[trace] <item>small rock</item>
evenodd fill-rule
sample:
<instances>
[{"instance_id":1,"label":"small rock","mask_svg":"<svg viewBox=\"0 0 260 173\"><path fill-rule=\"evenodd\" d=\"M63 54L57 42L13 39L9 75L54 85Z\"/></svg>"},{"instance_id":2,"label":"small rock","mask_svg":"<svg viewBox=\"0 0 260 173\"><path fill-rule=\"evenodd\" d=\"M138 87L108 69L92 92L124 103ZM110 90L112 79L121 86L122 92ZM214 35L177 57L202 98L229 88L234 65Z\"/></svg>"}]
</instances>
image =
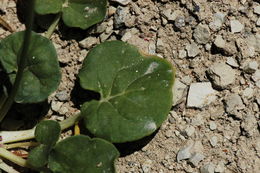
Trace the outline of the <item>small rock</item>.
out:
<instances>
[{"instance_id":1,"label":"small rock","mask_svg":"<svg viewBox=\"0 0 260 173\"><path fill-rule=\"evenodd\" d=\"M256 70L254 74L253 73L252 78L255 82L260 81L260 70Z\"/></svg>"},{"instance_id":2,"label":"small rock","mask_svg":"<svg viewBox=\"0 0 260 173\"><path fill-rule=\"evenodd\" d=\"M179 104L184 96L184 94L187 88L187 86L180 81L178 77L177 79L176 77L173 89L173 93L175 93L173 97L173 106Z\"/></svg>"},{"instance_id":3,"label":"small rock","mask_svg":"<svg viewBox=\"0 0 260 173\"><path fill-rule=\"evenodd\" d=\"M255 72L258 68L258 66L259 66L257 61L252 61L248 62L246 61L243 65L243 67L242 67L245 72L251 74Z\"/></svg>"},{"instance_id":4,"label":"small rock","mask_svg":"<svg viewBox=\"0 0 260 173\"><path fill-rule=\"evenodd\" d=\"M66 91L61 91L59 92L55 94L57 95L55 95L58 100L61 101L65 101L69 100L69 96Z\"/></svg>"},{"instance_id":5,"label":"small rock","mask_svg":"<svg viewBox=\"0 0 260 173\"><path fill-rule=\"evenodd\" d=\"M209 163L205 165L200 168L200 172L203 173L214 173L215 167L216 166L212 163Z\"/></svg>"},{"instance_id":6,"label":"small rock","mask_svg":"<svg viewBox=\"0 0 260 173\"><path fill-rule=\"evenodd\" d=\"M239 65L233 57L227 57L227 59L226 63L231 66L233 67L237 67L235 68L239 67Z\"/></svg>"},{"instance_id":7,"label":"small rock","mask_svg":"<svg viewBox=\"0 0 260 173\"><path fill-rule=\"evenodd\" d=\"M185 135L185 136L189 137L193 135L195 131L195 128L194 127L189 125L190 126L186 127L184 131Z\"/></svg>"},{"instance_id":8,"label":"small rock","mask_svg":"<svg viewBox=\"0 0 260 173\"><path fill-rule=\"evenodd\" d=\"M230 114L236 114L237 110L241 110L245 108L245 107L240 96L237 94L232 94L225 100L226 106L226 112L228 112Z\"/></svg>"},{"instance_id":9,"label":"small rock","mask_svg":"<svg viewBox=\"0 0 260 173\"><path fill-rule=\"evenodd\" d=\"M174 24L178 29L180 29L185 26L185 17L183 16L179 16L175 19Z\"/></svg>"},{"instance_id":10,"label":"small rock","mask_svg":"<svg viewBox=\"0 0 260 173\"><path fill-rule=\"evenodd\" d=\"M259 14L260 16L260 6L255 6L254 9L254 13Z\"/></svg>"},{"instance_id":11,"label":"small rock","mask_svg":"<svg viewBox=\"0 0 260 173\"><path fill-rule=\"evenodd\" d=\"M230 23L231 31L232 33L236 33L240 32L244 29L244 25L242 24L237 20L231 20Z\"/></svg>"},{"instance_id":12,"label":"small rock","mask_svg":"<svg viewBox=\"0 0 260 173\"><path fill-rule=\"evenodd\" d=\"M177 157L177 162L180 162L182 160L189 159L192 155L190 152L191 147L192 149L193 144L194 143L190 144L189 145L184 147L185 148L181 148L178 152Z\"/></svg>"},{"instance_id":13,"label":"small rock","mask_svg":"<svg viewBox=\"0 0 260 173\"><path fill-rule=\"evenodd\" d=\"M58 112L60 109L63 103L61 102L52 101L51 103L51 107L53 111Z\"/></svg>"},{"instance_id":14,"label":"small rock","mask_svg":"<svg viewBox=\"0 0 260 173\"><path fill-rule=\"evenodd\" d=\"M142 165L142 167L143 173L149 173L151 170L152 164L152 160L146 160Z\"/></svg>"},{"instance_id":15,"label":"small rock","mask_svg":"<svg viewBox=\"0 0 260 173\"><path fill-rule=\"evenodd\" d=\"M250 137L254 135L255 132L257 132L257 121L254 115L249 114L247 115L246 116L241 125L242 129L245 131L246 135L246 136Z\"/></svg>"},{"instance_id":16,"label":"small rock","mask_svg":"<svg viewBox=\"0 0 260 173\"><path fill-rule=\"evenodd\" d=\"M125 42L131 38L132 36L131 32L127 32L122 36L121 40L124 42Z\"/></svg>"},{"instance_id":17,"label":"small rock","mask_svg":"<svg viewBox=\"0 0 260 173\"><path fill-rule=\"evenodd\" d=\"M247 44L246 40L242 38L238 38L237 40L236 38L236 44L240 52L241 52L242 58L246 58L253 57L255 54L255 49L254 47Z\"/></svg>"},{"instance_id":18,"label":"small rock","mask_svg":"<svg viewBox=\"0 0 260 173\"><path fill-rule=\"evenodd\" d=\"M164 42L162 38L158 38L156 44L156 51L159 52L163 52L165 48Z\"/></svg>"},{"instance_id":19,"label":"small rock","mask_svg":"<svg viewBox=\"0 0 260 173\"><path fill-rule=\"evenodd\" d=\"M222 37L221 35L217 35L215 39L214 44L217 48L224 49L226 44L226 42Z\"/></svg>"},{"instance_id":20,"label":"small rock","mask_svg":"<svg viewBox=\"0 0 260 173\"><path fill-rule=\"evenodd\" d=\"M217 136L212 136L210 139L210 143L212 147L215 147L217 144L218 140Z\"/></svg>"},{"instance_id":21,"label":"small rock","mask_svg":"<svg viewBox=\"0 0 260 173\"><path fill-rule=\"evenodd\" d=\"M207 25L204 25L201 24L197 25L197 26L194 31L193 36L197 43L202 44L206 44L210 39L210 31Z\"/></svg>"},{"instance_id":22,"label":"small rock","mask_svg":"<svg viewBox=\"0 0 260 173\"><path fill-rule=\"evenodd\" d=\"M187 53L186 50L183 49L179 51L179 58L181 58L182 59L187 57Z\"/></svg>"},{"instance_id":23,"label":"small rock","mask_svg":"<svg viewBox=\"0 0 260 173\"><path fill-rule=\"evenodd\" d=\"M246 39L247 44L250 46L254 47L256 52L260 52L260 34L254 34L256 35L250 34Z\"/></svg>"},{"instance_id":24,"label":"small rock","mask_svg":"<svg viewBox=\"0 0 260 173\"><path fill-rule=\"evenodd\" d=\"M200 52L200 50L196 43L192 42L191 44L186 45L186 49L189 57L196 57Z\"/></svg>"},{"instance_id":25,"label":"small rock","mask_svg":"<svg viewBox=\"0 0 260 173\"><path fill-rule=\"evenodd\" d=\"M219 162L221 163L218 163L215 169L215 173L223 173L225 170L225 165L223 161Z\"/></svg>"},{"instance_id":26,"label":"small rock","mask_svg":"<svg viewBox=\"0 0 260 173\"><path fill-rule=\"evenodd\" d=\"M116 10L116 12L114 16L114 27L117 29L125 25L125 23L130 17L130 15L129 8L127 7L118 6Z\"/></svg>"},{"instance_id":27,"label":"small rock","mask_svg":"<svg viewBox=\"0 0 260 173\"><path fill-rule=\"evenodd\" d=\"M256 26L260 26L260 18L258 18L258 20L256 22Z\"/></svg>"},{"instance_id":28,"label":"small rock","mask_svg":"<svg viewBox=\"0 0 260 173\"><path fill-rule=\"evenodd\" d=\"M120 4L121 5L125 6L131 2L131 0L111 0L112 2L116 2Z\"/></svg>"},{"instance_id":29,"label":"small rock","mask_svg":"<svg viewBox=\"0 0 260 173\"><path fill-rule=\"evenodd\" d=\"M169 9L163 10L163 14L166 18L168 21L175 21L178 16L181 16L179 15L183 12L179 10L174 10L173 12L171 8L167 8Z\"/></svg>"},{"instance_id":30,"label":"small rock","mask_svg":"<svg viewBox=\"0 0 260 173\"><path fill-rule=\"evenodd\" d=\"M249 99L253 97L254 95L254 89L250 87L246 88L243 92L243 95L244 97Z\"/></svg>"},{"instance_id":31,"label":"small rock","mask_svg":"<svg viewBox=\"0 0 260 173\"><path fill-rule=\"evenodd\" d=\"M193 166L197 167L200 161L201 161L206 157L202 154L200 153L196 153L194 154L190 157L189 162L191 162Z\"/></svg>"},{"instance_id":32,"label":"small rock","mask_svg":"<svg viewBox=\"0 0 260 173\"><path fill-rule=\"evenodd\" d=\"M62 115L66 114L69 110L68 109L66 106L62 106L59 110L59 113Z\"/></svg>"},{"instance_id":33,"label":"small rock","mask_svg":"<svg viewBox=\"0 0 260 173\"><path fill-rule=\"evenodd\" d=\"M187 107L192 107L201 108L205 106L210 104L212 102L217 98L215 94L216 94L216 92L212 87L210 82L203 82L201 83L192 83L190 86L189 92L188 94Z\"/></svg>"},{"instance_id":34,"label":"small rock","mask_svg":"<svg viewBox=\"0 0 260 173\"><path fill-rule=\"evenodd\" d=\"M217 126L215 122L214 121L210 121L209 124L209 126L210 130L214 130L217 129Z\"/></svg>"},{"instance_id":35,"label":"small rock","mask_svg":"<svg viewBox=\"0 0 260 173\"><path fill-rule=\"evenodd\" d=\"M222 26L225 20L225 14L221 13L222 12L218 12L213 15L213 20L214 21L210 22L209 26L212 30L216 31L220 29L221 29Z\"/></svg>"},{"instance_id":36,"label":"small rock","mask_svg":"<svg viewBox=\"0 0 260 173\"><path fill-rule=\"evenodd\" d=\"M228 87L229 85L234 83L236 78L236 72L229 66L224 63L215 63L209 68L208 72L209 76L212 80L213 84L218 88L223 89Z\"/></svg>"},{"instance_id":37,"label":"small rock","mask_svg":"<svg viewBox=\"0 0 260 173\"><path fill-rule=\"evenodd\" d=\"M90 49L91 48L98 43L98 39L95 37L87 37L87 38L79 42L79 45L83 48Z\"/></svg>"}]
</instances>

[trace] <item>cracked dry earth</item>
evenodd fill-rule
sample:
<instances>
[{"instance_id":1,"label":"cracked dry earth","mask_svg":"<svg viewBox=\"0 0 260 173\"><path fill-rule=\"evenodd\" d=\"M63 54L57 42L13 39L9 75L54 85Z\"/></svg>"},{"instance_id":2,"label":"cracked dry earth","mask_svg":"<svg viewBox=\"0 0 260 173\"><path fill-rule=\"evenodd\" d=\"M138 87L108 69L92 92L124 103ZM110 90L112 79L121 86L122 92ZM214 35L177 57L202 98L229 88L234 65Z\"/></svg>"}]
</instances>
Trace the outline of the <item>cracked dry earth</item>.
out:
<instances>
[{"instance_id":1,"label":"cracked dry earth","mask_svg":"<svg viewBox=\"0 0 260 173\"><path fill-rule=\"evenodd\" d=\"M200 173L260 173L260 137L259 133L260 125L259 119L260 99L260 0L178 0L174 1L166 0L110 0L106 20L86 31L80 31L60 26L51 39L54 43L57 50L60 63L62 67L62 81L58 90L47 100L52 107L47 114L47 118L62 120L78 111L71 98L71 93L76 79L76 75L83 59L91 48L97 44L109 40L121 40L137 46L145 52L163 57L171 62L176 67L176 81L174 89L175 97L173 106L168 118L153 137L143 146L119 158L116 164L118 172L123 173ZM0 16L8 21L15 31L23 30L24 26L17 18L15 1L1 0L0 7L3 12ZM11 32L1 27L0 32L1 40Z\"/></svg>"}]
</instances>

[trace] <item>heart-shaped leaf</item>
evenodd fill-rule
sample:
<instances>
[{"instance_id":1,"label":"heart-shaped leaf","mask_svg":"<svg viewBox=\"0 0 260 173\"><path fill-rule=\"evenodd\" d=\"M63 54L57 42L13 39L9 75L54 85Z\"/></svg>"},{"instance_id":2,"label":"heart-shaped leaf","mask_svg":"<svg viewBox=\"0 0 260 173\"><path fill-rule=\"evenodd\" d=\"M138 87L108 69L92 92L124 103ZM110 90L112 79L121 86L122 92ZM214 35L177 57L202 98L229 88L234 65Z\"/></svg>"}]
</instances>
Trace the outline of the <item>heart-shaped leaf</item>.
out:
<instances>
[{"instance_id":1,"label":"heart-shaped leaf","mask_svg":"<svg viewBox=\"0 0 260 173\"><path fill-rule=\"evenodd\" d=\"M38 124L37 125L35 131L35 137L37 141L41 143L49 146L53 146L57 141L59 138L61 132L61 128L58 122L51 120L46 120L42 121Z\"/></svg>"},{"instance_id":2,"label":"heart-shaped leaf","mask_svg":"<svg viewBox=\"0 0 260 173\"><path fill-rule=\"evenodd\" d=\"M91 50L84 61L83 66L79 74L80 82L82 88L95 91L100 93L101 97L100 101L93 101L85 103L81 109L81 113L85 119L85 125L88 130L96 136L114 142L118 143L136 140L151 134L160 126L167 116L172 104L172 87L174 79L174 71L171 64L159 57L142 55L136 48L126 43L118 41L104 42Z\"/></svg>"},{"instance_id":3,"label":"heart-shaped leaf","mask_svg":"<svg viewBox=\"0 0 260 173\"><path fill-rule=\"evenodd\" d=\"M27 162L28 162L28 164L35 168L40 168L46 165L48 161L49 151L50 153L50 147L45 145L43 145L41 144L30 151Z\"/></svg>"},{"instance_id":4,"label":"heart-shaped leaf","mask_svg":"<svg viewBox=\"0 0 260 173\"><path fill-rule=\"evenodd\" d=\"M58 86L61 76L55 48L50 40L36 33L32 32L32 34L29 47L29 51L26 64L26 67L23 74L22 80L19 87L18 92L14 100L19 103L31 103L40 102L46 99L48 95L55 91ZM17 58L20 53L20 50L22 46L24 36L24 32L19 32L9 35L1 41L0 46L0 62L8 75L12 84L14 82L18 67L18 60Z\"/></svg>"},{"instance_id":5,"label":"heart-shaped leaf","mask_svg":"<svg viewBox=\"0 0 260 173\"><path fill-rule=\"evenodd\" d=\"M104 140L96 138L92 139L86 136L80 135L76 135L78 136L73 136L65 139L58 143L53 149L50 154L49 159L49 168L55 173L61 172L64 173L87 173L85 172L94 173L114 173L115 171L114 163L115 159L119 156L119 153L115 147L110 143Z\"/></svg>"},{"instance_id":6,"label":"heart-shaped leaf","mask_svg":"<svg viewBox=\"0 0 260 173\"><path fill-rule=\"evenodd\" d=\"M43 15L44 14L62 13L62 18L65 24L70 27L78 27L82 29L86 29L91 26L103 20L105 16L106 12L106 10L107 0L46 0L36 0L36 4L35 11L39 14Z\"/></svg>"}]
</instances>

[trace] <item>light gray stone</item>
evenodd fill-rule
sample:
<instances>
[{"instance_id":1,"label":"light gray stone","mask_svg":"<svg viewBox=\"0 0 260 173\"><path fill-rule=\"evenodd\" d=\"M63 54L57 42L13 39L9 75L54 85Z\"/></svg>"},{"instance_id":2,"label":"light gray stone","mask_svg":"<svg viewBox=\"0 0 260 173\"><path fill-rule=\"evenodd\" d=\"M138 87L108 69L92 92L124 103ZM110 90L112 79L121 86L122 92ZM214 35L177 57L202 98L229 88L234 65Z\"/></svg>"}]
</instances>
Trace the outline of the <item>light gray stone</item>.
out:
<instances>
[{"instance_id":1,"label":"light gray stone","mask_svg":"<svg viewBox=\"0 0 260 173\"><path fill-rule=\"evenodd\" d=\"M195 128L192 126L190 125L186 127L184 131L185 135L185 136L189 137L193 135L195 131Z\"/></svg>"},{"instance_id":2,"label":"light gray stone","mask_svg":"<svg viewBox=\"0 0 260 173\"><path fill-rule=\"evenodd\" d=\"M247 59L245 58L253 57L255 54L255 47L251 46L248 43L247 45L247 41L243 38L239 38L237 39L236 40L236 44L239 50L240 53L241 51L242 58Z\"/></svg>"},{"instance_id":3,"label":"light gray stone","mask_svg":"<svg viewBox=\"0 0 260 173\"><path fill-rule=\"evenodd\" d=\"M63 103L61 102L52 101L51 103L51 107L53 111L58 112L60 109Z\"/></svg>"},{"instance_id":4,"label":"light gray stone","mask_svg":"<svg viewBox=\"0 0 260 173\"><path fill-rule=\"evenodd\" d=\"M60 101L65 101L69 100L69 96L67 92L65 91L59 91L61 92L57 92L55 96L56 96L56 98Z\"/></svg>"},{"instance_id":5,"label":"light gray stone","mask_svg":"<svg viewBox=\"0 0 260 173\"><path fill-rule=\"evenodd\" d=\"M225 170L225 163L222 161L220 162L216 165L215 172L216 173L223 173Z\"/></svg>"},{"instance_id":6,"label":"light gray stone","mask_svg":"<svg viewBox=\"0 0 260 173\"><path fill-rule=\"evenodd\" d=\"M179 51L179 58L186 58L187 57L187 53L186 50L183 49Z\"/></svg>"},{"instance_id":7,"label":"light gray stone","mask_svg":"<svg viewBox=\"0 0 260 173\"><path fill-rule=\"evenodd\" d=\"M254 34L250 34L246 39L247 44L251 47L251 46L254 47L256 52L260 52L260 34L256 33L258 34L252 35Z\"/></svg>"},{"instance_id":8,"label":"light gray stone","mask_svg":"<svg viewBox=\"0 0 260 173\"><path fill-rule=\"evenodd\" d=\"M163 10L162 14L165 16L168 21L172 21L176 20L176 18L182 14L182 11L178 10L174 10L174 12L171 8L167 8L169 9Z\"/></svg>"},{"instance_id":9,"label":"light gray stone","mask_svg":"<svg viewBox=\"0 0 260 173\"><path fill-rule=\"evenodd\" d=\"M130 3L132 1L130 0L111 0L109 1L116 2L121 5L125 5L124 6Z\"/></svg>"},{"instance_id":10,"label":"light gray stone","mask_svg":"<svg viewBox=\"0 0 260 173\"><path fill-rule=\"evenodd\" d=\"M253 73L252 78L255 82L260 81L260 70L256 70L254 74Z\"/></svg>"},{"instance_id":11,"label":"light gray stone","mask_svg":"<svg viewBox=\"0 0 260 173\"><path fill-rule=\"evenodd\" d=\"M149 159L145 161L142 165L142 167L143 173L149 173L151 170L152 164L152 160L149 160Z\"/></svg>"},{"instance_id":12,"label":"light gray stone","mask_svg":"<svg viewBox=\"0 0 260 173\"><path fill-rule=\"evenodd\" d=\"M184 96L186 89L187 91L187 86L181 82L179 78L176 78L175 81L173 89L173 94L174 92L173 99L173 106L179 104L182 99Z\"/></svg>"},{"instance_id":13,"label":"light gray stone","mask_svg":"<svg viewBox=\"0 0 260 173\"><path fill-rule=\"evenodd\" d=\"M179 17L178 15L174 22L174 25L179 29L180 29L185 26L185 17L180 15Z\"/></svg>"},{"instance_id":14,"label":"light gray stone","mask_svg":"<svg viewBox=\"0 0 260 173\"><path fill-rule=\"evenodd\" d=\"M203 173L214 173L215 167L216 166L212 163L208 163L206 164L200 168L200 172Z\"/></svg>"},{"instance_id":15,"label":"light gray stone","mask_svg":"<svg viewBox=\"0 0 260 173\"><path fill-rule=\"evenodd\" d=\"M201 162L205 157L203 154L199 153L194 153L189 160L190 164L191 162L193 166L194 165L196 168L198 166L199 162Z\"/></svg>"},{"instance_id":16,"label":"light gray stone","mask_svg":"<svg viewBox=\"0 0 260 173\"><path fill-rule=\"evenodd\" d=\"M231 66L233 67L237 67L235 68L239 67L239 65L236 60L232 57L227 57L227 59L226 63Z\"/></svg>"},{"instance_id":17,"label":"light gray stone","mask_svg":"<svg viewBox=\"0 0 260 173\"><path fill-rule=\"evenodd\" d=\"M98 43L98 38L94 37L88 37L83 40L79 42L79 45L83 48L91 49L89 48L91 48Z\"/></svg>"},{"instance_id":18,"label":"light gray stone","mask_svg":"<svg viewBox=\"0 0 260 173\"><path fill-rule=\"evenodd\" d=\"M241 32L244 28L244 25L239 22L241 21L235 20L231 20L230 22L231 32L233 33L237 33Z\"/></svg>"},{"instance_id":19,"label":"light gray stone","mask_svg":"<svg viewBox=\"0 0 260 173\"><path fill-rule=\"evenodd\" d=\"M247 62L243 63L242 67L244 71L245 72L251 74L255 72L258 68L258 66L259 66L257 61L248 61L250 62L246 61Z\"/></svg>"},{"instance_id":20,"label":"light gray stone","mask_svg":"<svg viewBox=\"0 0 260 173\"><path fill-rule=\"evenodd\" d=\"M213 20L214 21L210 22L209 26L212 30L216 31L220 29L221 29L222 26L225 20L225 14L221 13L222 12L218 12L213 15Z\"/></svg>"},{"instance_id":21,"label":"light gray stone","mask_svg":"<svg viewBox=\"0 0 260 173\"><path fill-rule=\"evenodd\" d=\"M228 87L229 85L234 83L236 78L236 74L235 70L234 70L229 66L224 63L215 63L208 69L208 73L210 77L211 78L214 85L218 88L223 89Z\"/></svg>"},{"instance_id":22,"label":"light gray stone","mask_svg":"<svg viewBox=\"0 0 260 173\"><path fill-rule=\"evenodd\" d=\"M254 89L250 87L246 88L243 92L243 95L244 97L249 99L253 97L254 95Z\"/></svg>"},{"instance_id":23,"label":"light gray stone","mask_svg":"<svg viewBox=\"0 0 260 173\"><path fill-rule=\"evenodd\" d=\"M190 144L180 149L177 154L177 162L180 162L182 160L189 159L192 155L190 151L193 145L193 143Z\"/></svg>"},{"instance_id":24,"label":"light gray stone","mask_svg":"<svg viewBox=\"0 0 260 173\"><path fill-rule=\"evenodd\" d=\"M189 57L196 57L199 53L200 55L200 50L197 44L193 42L190 44L186 45L186 49Z\"/></svg>"},{"instance_id":25,"label":"light gray stone","mask_svg":"<svg viewBox=\"0 0 260 173\"><path fill-rule=\"evenodd\" d=\"M258 18L257 22L256 20L256 25L259 26L260 26L260 18Z\"/></svg>"},{"instance_id":26,"label":"light gray stone","mask_svg":"<svg viewBox=\"0 0 260 173\"><path fill-rule=\"evenodd\" d=\"M260 16L260 6L255 6L254 9L254 13L259 14Z\"/></svg>"},{"instance_id":27,"label":"light gray stone","mask_svg":"<svg viewBox=\"0 0 260 173\"><path fill-rule=\"evenodd\" d=\"M221 35L217 35L214 41L214 44L217 48L224 49L226 45L226 41L223 39Z\"/></svg>"},{"instance_id":28,"label":"light gray stone","mask_svg":"<svg viewBox=\"0 0 260 173\"><path fill-rule=\"evenodd\" d=\"M216 96L216 92L212 87L210 82L204 82L200 83L192 83L189 90L187 102L187 107L192 107L201 108L205 106L210 104L211 102L215 101L217 97Z\"/></svg>"},{"instance_id":29,"label":"light gray stone","mask_svg":"<svg viewBox=\"0 0 260 173\"><path fill-rule=\"evenodd\" d=\"M210 39L210 35L211 37L210 31L207 25L200 24L198 25L197 26L194 31L193 36L196 42L200 44L206 44Z\"/></svg>"},{"instance_id":30,"label":"light gray stone","mask_svg":"<svg viewBox=\"0 0 260 173\"><path fill-rule=\"evenodd\" d=\"M218 137L216 136L212 136L210 139L210 143L212 147L215 147L216 146L218 141Z\"/></svg>"},{"instance_id":31,"label":"light gray stone","mask_svg":"<svg viewBox=\"0 0 260 173\"><path fill-rule=\"evenodd\" d=\"M129 7L126 7L118 6L115 13L114 18L114 27L117 29L125 25L126 22L130 17Z\"/></svg>"},{"instance_id":32,"label":"light gray stone","mask_svg":"<svg viewBox=\"0 0 260 173\"><path fill-rule=\"evenodd\" d=\"M210 121L209 124L209 126L210 130L214 130L217 129L217 126L215 122L214 121Z\"/></svg>"},{"instance_id":33,"label":"light gray stone","mask_svg":"<svg viewBox=\"0 0 260 173\"><path fill-rule=\"evenodd\" d=\"M236 114L237 109L238 110L241 110L245 108L245 107L240 96L237 94L232 94L225 100L226 106L226 112L228 112L230 114Z\"/></svg>"}]
</instances>

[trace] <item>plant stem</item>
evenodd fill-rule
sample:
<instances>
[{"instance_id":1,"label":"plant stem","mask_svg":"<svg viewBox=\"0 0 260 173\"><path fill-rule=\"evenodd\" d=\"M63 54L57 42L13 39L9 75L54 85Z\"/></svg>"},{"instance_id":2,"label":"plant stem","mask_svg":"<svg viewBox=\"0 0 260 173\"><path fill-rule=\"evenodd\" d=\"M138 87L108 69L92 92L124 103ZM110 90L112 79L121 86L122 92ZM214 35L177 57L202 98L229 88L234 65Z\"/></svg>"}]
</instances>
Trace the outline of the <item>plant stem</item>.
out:
<instances>
[{"instance_id":1,"label":"plant stem","mask_svg":"<svg viewBox=\"0 0 260 173\"><path fill-rule=\"evenodd\" d=\"M34 136L35 127L33 128L28 130L16 131L2 131L1 130L0 135L2 139L1 143L3 144L7 143L23 141L25 140L32 139L36 136ZM60 123L61 129L63 130L68 128L72 126L78 121L79 121L81 117L80 114L76 114L76 115L70 117L66 119L61 122Z\"/></svg>"},{"instance_id":2,"label":"plant stem","mask_svg":"<svg viewBox=\"0 0 260 173\"><path fill-rule=\"evenodd\" d=\"M50 39L51 36L55 30L58 24L61 17L61 13L58 13L55 17L54 21L52 23L48 29L45 35L46 38Z\"/></svg>"},{"instance_id":3,"label":"plant stem","mask_svg":"<svg viewBox=\"0 0 260 173\"><path fill-rule=\"evenodd\" d=\"M30 41L31 37L31 33L33 24L34 16L34 4L35 0L31 0L29 1L27 17L26 30L24 36L21 52L21 54L19 54L17 58L18 62L18 70L16 76L15 81L12 88L11 92L8 98L4 104L0 111L0 122L3 120L13 103L21 82L23 74L23 72L26 66L26 60L29 48Z\"/></svg>"},{"instance_id":4,"label":"plant stem","mask_svg":"<svg viewBox=\"0 0 260 173\"><path fill-rule=\"evenodd\" d=\"M40 144L37 142L18 142L20 143L7 144L3 146L5 149L9 149L18 148L19 146L19 148L23 147L24 148L37 146Z\"/></svg>"},{"instance_id":5,"label":"plant stem","mask_svg":"<svg viewBox=\"0 0 260 173\"><path fill-rule=\"evenodd\" d=\"M14 169L14 168L8 165L1 160L0 161L0 169L6 172L11 173L20 173Z\"/></svg>"},{"instance_id":6,"label":"plant stem","mask_svg":"<svg viewBox=\"0 0 260 173\"><path fill-rule=\"evenodd\" d=\"M11 161L16 164L23 167L28 167L27 163L26 165L26 160L20 157L5 149L1 147L0 148L0 155L1 157Z\"/></svg>"}]
</instances>

